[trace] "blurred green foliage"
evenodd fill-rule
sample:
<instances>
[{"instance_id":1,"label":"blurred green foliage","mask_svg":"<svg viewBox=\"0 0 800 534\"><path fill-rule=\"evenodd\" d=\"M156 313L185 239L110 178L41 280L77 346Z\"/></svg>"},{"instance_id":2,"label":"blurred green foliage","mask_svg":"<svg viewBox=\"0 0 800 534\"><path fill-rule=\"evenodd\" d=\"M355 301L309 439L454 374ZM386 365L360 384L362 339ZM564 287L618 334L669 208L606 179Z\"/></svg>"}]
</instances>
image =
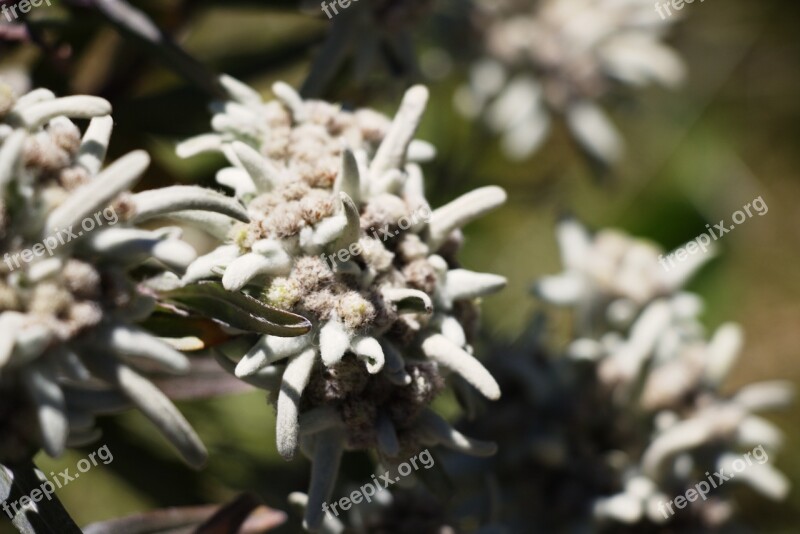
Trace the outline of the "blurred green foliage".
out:
<instances>
[{"instance_id":1,"label":"blurred green foliage","mask_svg":"<svg viewBox=\"0 0 800 534\"><path fill-rule=\"evenodd\" d=\"M499 184L509 190L509 205L468 228L463 260L476 270L504 274L511 282L506 292L485 301L485 331L497 336L515 338L538 303L527 293L534 278L560 269L552 227L559 214L570 211L594 227L617 226L674 248L761 195L769 206L768 215L753 218L723 239L721 255L690 286L706 298L708 328L729 320L741 322L747 333L747 347L731 386L760 379L785 378L800 384L800 213L795 204L800 198L800 71L800 45L795 28L800 5L776 0L736 1L690 5L672 41L689 63L689 81L680 91L650 90L635 105L620 103L612 114L628 142L628 156L612 176L596 177L564 134L558 131L538 154L520 165L506 161L491 137L453 112L452 97L464 71L458 65L450 75L431 83L432 99L419 136L439 147L438 159L424 170L434 206L478 185ZM286 494L307 487L308 464L302 458L287 465L275 452L273 410L259 393L179 405L210 448L209 467L198 474L183 466L138 413L103 420L104 440L114 455L113 463L96 468L58 494L79 525L155 508L226 501L242 490L256 491L272 507L287 509ZM0 66L19 62L32 70L34 82L62 93L85 92L103 95L113 102L117 125L112 145L113 156L138 148L147 148L156 160L142 187L180 182L210 185L219 162L212 157L180 162L173 154L175 140L208 130L207 94L176 77L157 60L122 40L96 17L65 18L62 8L52 8L36 23L54 33L55 58L31 45L5 52ZM212 70L230 73L268 93L271 82L280 78L298 87L326 29L326 21L293 11L289 2L151 2L136 3L179 40L192 55ZM748 491L741 492L742 512L758 532L796 532L800 519L800 489L795 487L787 504L772 504ZM399 100L403 83L355 89L339 79L332 95L348 104L371 105L392 114ZM786 446L776 465L800 483L800 403L790 412L774 418L787 434ZM54 461L42 455L37 459L45 473L71 467L93 447ZM347 456L343 478L369 479L362 456ZM437 39L420 27L420 53L428 51ZM297 517L278 532L298 532ZM452 16L457 3L440 3Z\"/></svg>"}]
</instances>

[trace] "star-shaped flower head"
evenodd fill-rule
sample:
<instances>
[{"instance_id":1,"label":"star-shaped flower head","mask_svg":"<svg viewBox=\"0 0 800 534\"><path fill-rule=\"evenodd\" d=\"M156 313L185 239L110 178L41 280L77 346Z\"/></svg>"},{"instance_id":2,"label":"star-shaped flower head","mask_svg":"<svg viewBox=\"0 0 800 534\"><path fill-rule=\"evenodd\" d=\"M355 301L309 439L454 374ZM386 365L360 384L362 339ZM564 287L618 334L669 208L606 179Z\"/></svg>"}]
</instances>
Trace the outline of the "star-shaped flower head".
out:
<instances>
[{"instance_id":1,"label":"star-shaped flower head","mask_svg":"<svg viewBox=\"0 0 800 534\"><path fill-rule=\"evenodd\" d=\"M538 2L478 0L478 18L484 37L484 56L472 67L469 84L458 92L456 102L459 109L470 117L482 116L490 128L501 134L503 147L510 157L521 159L528 157L539 148L550 130L553 116L563 120L574 138L589 156L607 164L614 163L623 154L624 144L618 132L598 102L622 86L637 88L654 82L670 87L677 86L684 77L684 66L679 56L662 42L665 31L677 17L661 19L650 0L542 0Z\"/></svg>"},{"instance_id":2,"label":"star-shaped flower head","mask_svg":"<svg viewBox=\"0 0 800 534\"><path fill-rule=\"evenodd\" d=\"M178 148L184 156L207 150L221 150L233 166L220 170L217 181L232 188L247 207L251 222L228 230L229 242L193 263L183 281L188 283L221 277L225 289L258 295L266 303L309 318L314 326L310 333L292 339L266 335L236 363L222 360L236 375L276 393L278 450L290 459L299 443L314 460L310 499L321 504L329 494L342 449L377 448L389 462L425 445L438 443L477 454L492 453L493 446L472 441L459 434L427 407L444 386L444 377L452 373L492 400L501 395L496 383L472 353L470 341L474 333L478 299L502 288L506 281L500 276L473 272L459 267L455 257L462 240L460 228L504 203L506 196L499 187L484 187L432 211L424 195L423 176L418 162L433 157L433 146L413 139L429 94L420 86L409 89L394 120L368 109L349 112L326 102L301 99L286 83L272 87L279 100L264 103L255 91L229 78L222 79L233 100L217 106L212 123L216 132L189 141ZM319 526L319 506L309 506L308 525Z\"/></svg>"},{"instance_id":3,"label":"star-shaped flower head","mask_svg":"<svg viewBox=\"0 0 800 534\"><path fill-rule=\"evenodd\" d=\"M50 90L38 89L18 97L0 82L0 298L0 392L3 408L0 425L4 437L0 461L19 461L42 447L52 456L58 456L67 445L80 445L98 438L93 416L135 405L166 435L190 464L200 466L207 455L198 437L170 401L143 376L142 371L157 370L180 372L189 369L186 357L166 343L134 325L154 307L152 299L142 294L129 271L143 264L156 273L171 269L181 272L197 257L193 248L179 239L179 229L139 230L134 224L175 209L223 205L246 221L246 212L229 198L196 188L169 188L157 201L148 193L129 193L150 162L145 152L135 151L102 168L113 125L110 103L100 98L85 96L56 97ZM72 119L90 119L83 134ZM169 204L167 198L182 192L182 200Z\"/></svg>"}]
</instances>

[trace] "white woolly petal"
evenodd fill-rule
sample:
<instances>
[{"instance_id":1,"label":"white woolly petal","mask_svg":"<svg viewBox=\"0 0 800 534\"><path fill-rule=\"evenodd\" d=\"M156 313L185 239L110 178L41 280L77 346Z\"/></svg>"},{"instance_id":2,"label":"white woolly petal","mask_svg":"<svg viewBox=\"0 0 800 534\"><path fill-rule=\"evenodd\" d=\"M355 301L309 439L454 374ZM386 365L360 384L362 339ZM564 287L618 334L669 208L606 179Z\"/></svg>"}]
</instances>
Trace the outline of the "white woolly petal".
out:
<instances>
[{"instance_id":1,"label":"white woolly petal","mask_svg":"<svg viewBox=\"0 0 800 534\"><path fill-rule=\"evenodd\" d=\"M228 167L220 170L216 175L216 182L222 185L234 189L236 198L241 198L247 195L252 195L257 193L256 186L248 173L242 169L234 167Z\"/></svg>"},{"instance_id":2,"label":"white woolly petal","mask_svg":"<svg viewBox=\"0 0 800 534\"><path fill-rule=\"evenodd\" d=\"M715 385L721 384L728 375L738 357L744 343L744 335L740 326L733 323L726 323L718 328L715 332L707 347L706 352L707 356L706 360L705 377L708 382Z\"/></svg>"},{"instance_id":3,"label":"white woolly petal","mask_svg":"<svg viewBox=\"0 0 800 534\"><path fill-rule=\"evenodd\" d=\"M176 152L179 157L183 159L189 158L203 153L212 152L219 152L222 148L222 137L217 134L204 134L189 139L178 144L176 148Z\"/></svg>"},{"instance_id":4,"label":"white woolly petal","mask_svg":"<svg viewBox=\"0 0 800 534\"><path fill-rule=\"evenodd\" d=\"M585 262L592 244L590 234L582 224L577 220L573 218L564 218L556 225L556 235L559 247L562 263L566 268L571 269L582 267Z\"/></svg>"},{"instance_id":5,"label":"white woolly petal","mask_svg":"<svg viewBox=\"0 0 800 534\"><path fill-rule=\"evenodd\" d=\"M292 114L294 121L300 123L305 121L306 119L305 105L301 96L289 85L283 82L276 82L272 87L275 96L289 109Z\"/></svg>"},{"instance_id":6,"label":"white woolly petal","mask_svg":"<svg viewBox=\"0 0 800 534\"><path fill-rule=\"evenodd\" d=\"M45 224L45 232L54 232L58 228L67 228L71 225L77 225L85 218L106 207L119 194L132 188L141 175L149 165L150 159L145 151L134 151L121 158L112 164L102 172L93 180L77 189L57 208L50 214Z\"/></svg>"},{"instance_id":7,"label":"white woolly petal","mask_svg":"<svg viewBox=\"0 0 800 534\"><path fill-rule=\"evenodd\" d=\"M500 399L501 394L499 386L491 375L480 362L471 355L440 334L434 334L427 337L422 343L421 347L424 354L444 367L460 375L486 397L492 400Z\"/></svg>"},{"instance_id":8,"label":"white woolly petal","mask_svg":"<svg viewBox=\"0 0 800 534\"><path fill-rule=\"evenodd\" d=\"M513 80L506 86L502 93L489 107L486 112L487 121L490 127L498 132L502 132L514 128L528 116L534 113L540 106L542 91L538 83L531 78L524 76Z\"/></svg>"},{"instance_id":9,"label":"white woolly petal","mask_svg":"<svg viewBox=\"0 0 800 534\"><path fill-rule=\"evenodd\" d=\"M237 221L227 216L211 212L189 210L171 213L167 216L170 220L185 224L203 231L221 241L225 241L230 234Z\"/></svg>"},{"instance_id":10,"label":"white woolly petal","mask_svg":"<svg viewBox=\"0 0 800 534\"><path fill-rule=\"evenodd\" d=\"M240 290L259 275L276 275L287 274L291 268L291 259L287 254L266 256L261 254L249 253L235 260L226 268L222 281L223 285L227 290L234 291Z\"/></svg>"},{"instance_id":11,"label":"white woolly petal","mask_svg":"<svg viewBox=\"0 0 800 534\"><path fill-rule=\"evenodd\" d=\"M16 101L12 110L17 113L27 108L39 103L54 100L56 99L56 95L50 90L42 88L37 88L19 97Z\"/></svg>"},{"instance_id":12,"label":"white woolly petal","mask_svg":"<svg viewBox=\"0 0 800 534\"><path fill-rule=\"evenodd\" d=\"M445 316L441 322L441 333L449 340L459 347L464 347L467 343L466 335L460 322L454 317L450 316Z\"/></svg>"},{"instance_id":13,"label":"white woolly petal","mask_svg":"<svg viewBox=\"0 0 800 534\"><path fill-rule=\"evenodd\" d=\"M375 338L364 336L357 336L351 342L350 346L352 350L358 357L366 362L367 369L370 374L377 374L382 370L385 362L384 354L380 344Z\"/></svg>"},{"instance_id":14,"label":"white woolly petal","mask_svg":"<svg viewBox=\"0 0 800 534\"><path fill-rule=\"evenodd\" d=\"M354 152L348 148L344 148L342 155L342 162L340 172L336 180L334 187L334 194L338 197L340 193L345 193L355 202L360 202L361 198L362 181L360 167L356 159Z\"/></svg>"},{"instance_id":15,"label":"white woolly petal","mask_svg":"<svg viewBox=\"0 0 800 534\"><path fill-rule=\"evenodd\" d=\"M78 164L88 171L91 177L100 172L105 158L114 124L112 116L105 116L92 119L82 139L77 159Z\"/></svg>"},{"instance_id":16,"label":"white woolly petal","mask_svg":"<svg viewBox=\"0 0 800 534\"><path fill-rule=\"evenodd\" d=\"M21 155L27 135L26 131L19 129L12 134L0 144L0 187L5 187L13 177Z\"/></svg>"},{"instance_id":17,"label":"white woolly petal","mask_svg":"<svg viewBox=\"0 0 800 534\"><path fill-rule=\"evenodd\" d=\"M743 480L754 489L766 497L775 501L780 501L785 499L788 495L791 488L791 482L786 476L771 465L766 463L762 464L756 463L748 466L740 472L735 472L736 480ZM740 456L731 455L727 460L731 462L737 459L741 460ZM726 471L729 472L733 470L728 462L726 465Z\"/></svg>"},{"instance_id":18,"label":"white woolly petal","mask_svg":"<svg viewBox=\"0 0 800 534\"><path fill-rule=\"evenodd\" d=\"M782 433L776 425L765 419L759 416L751 415L744 418L737 428L736 433L737 444L746 447L751 447L761 445L771 450L778 450L783 444L783 437Z\"/></svg>"},{"instance_id":19,"label":"white woolly petal","mask_svg":"<svg viewBox=\"0 0 800 534\"><path fill-rule=\"evenodd\" d=\"M45 124L55 117L62 116L78 119L88 119L101 116L109 115L112 110L111 104L104 99L97 97L80 95L64 97L53 100L44 101L20 108L16 108L12 113L27 127L32 130Z\"/></svg>"},{"instance_id":20,"label":"white woolly petal","mask_svg":"<svg viewBox=\"0 0 800 534\"><path fill-rule=\"evenodd\" d=\"M322 359L326 366L330 366L340 361L350 346L350 337L343 325L339 320L334 318L327 322L321 329L319 338L321 355Z\"/></svg>"},{"instance_id":21,"label":"white woolly petal","mask_svg":"<svg viewBox=\"0 0 800 534\"><path fill-rule=\"evenodd\" d=\"M789 381L779 380L749 384L743 387L739 390L732 400L736 403L750 411L761 411L770 410L787 407L792 403L795 395L795 386Z\"/></svg>"},{"instance_id":22,"label":"white woolly petal","mask_svg":"<svg viewBox=\"0 0 800 534\"><path fill-rule=\"evenodd\" d=\"M226 245L219 247L210 253L196 259L187 269L182 281L185 284L193 283L208 278L216 278L215 270L222 268L226 268L232 261L239 257L240 251L238 245Z\"/></svg>"},{"instance_id":23,"label":"white woolly petal","mask_svg":"<svg viewBox=\"0 0 800 534\"><path fill-rule=\"evenodd\" d=\"M505 132L502 138L502 147L506 154L513 160L522 161L538 150L546 138L551 126L551 119L545 108L540 106L532 111L529 115Z\"/></svg>"},{"instance_id":24,"label":"white woolly petal","mask_svg":"<svg viewBox=\"0 0 800 534\"><path fill-rule=\"evenodd\" d=\"M505 203L507 196L502 188L494 186L490 186L477 189L458 198L444 206L437 209L433 212L429 224L429 237L428 242L432 250L437 250L452 232L481 217Z\"/></svg>"},{"instance_id":25,"label":"white woolly petal","mask_svg":"<svg viewBox=\"0 0 800 534\"><path fill-rule=\"evenodd\" d=\"M312 240L314 244L321 247L326 245L341 237L348 223L346 216L342 215L337 215L325 219L316 226Z\"/></svg>"},{"instance_id":26,"label":"white woolly petal","mask_svg":"<svg viewBox=\"0 0 800 534\"><path fill-rule=\"evenodd\" d=\"M389 170L400 168L405 161L409 146L416 132L427 104L429 93L425 86L414 86L407 91L391 126L377 151L370 167L370 175L373 179L381 176Z\"/></svg>"},{"instance_id":27,"label":"white woolly petal","mask_svg":"<svg viewBox=\"0 0 800 534\"><path fill-rule=\"evenodd\" d=\"M585 280L580 275L569 273L552 276L547 276L540 279L536 286L536 290L539 297L553 304L564 306L574 305L583 299L587 294L587 288Z\"/></svg>"},{"instance_id":28,"label":"white woolly petal","mask_svg":"<svg viewBox=\"0 0 800 534\"><path fill-rule=\"evenodd\" d=\"M290 338L267 335L261 337L257 343L248 351L235 368L235 375L240 378L251 376L257 373L266 367L278 361L298 354L308 348L311 342L310 333L306 335Z\"/></svg>"},{"instance_id":29,"label":"white woolly petal","mask_svg":"<svg viewBox=\"0 0 800 534\"><path fill-rule=\"evenodd\" d=\"M301 396L310 378L317 354L315 349L311 348L291 358L284 372L277 403L276 434L278 451L285 460L291 460L297 447L299 432L299 409Z\"/></svg>"},{"instance_id":30,"label":"white woolly petal","mask_svg":"<svg viewBox=\"0 0 800 534\"><path fill-rule=\"evenodd\" d=\"M236 79L228 75L224 74L218 78L221 84L231 98L242 104L249 106L256 106L262 104L262 99L259 93L251 87Z\"/></svg>"},{"instance_id":31,"label":"white woolly petal","mask_svg":"<svg viewBox=\"0 0 800 534\"><path fill-rule=\"evenodd\" d=\"M282 182L278 171L270 161L259 153L256 149L240 141L235 141L231 146L236 157L245 171L247 172L258 191L263 192L269 191Z\"/></svg>"},{"instance_id":32,"label":"white woolly petal","mask_svg":"<svg viewBox=\"0 0 800 534\"><path fill-rule=\"evenodd\" d=\"M436 147L431 143L421 140L412 140L408 148L407 161L422 163L433 161L436 157L437 153Z\"/></svg>"},{"instance_id":33,"label":"white woolly petal","mask_svg":"<svg viewBox=\"0 0 800 534\"><path fill-rule=\"evenodd\" d=\"M14 348L17 333L22 327L25 320L25 316L17 312L6 311L0 314L0 374L3 368L10 359Z\"/></svg>"},{"instance_id":34,"label":"white woolly petal","mask_svg":"<svg viewBox=\"0 0 800 534\"><path fill-rule=\"evenodd\" d=\"M447 296L451 300L469 300L495 293L503 289L506 285L507 281L504 277L492 274L474 272L462 269L455 269L448 272L446 278L446 284L444 290Z\"/></svg>"},{"instance_id":35,"label":"white woolly petal","mask_svg":"<svg viewBox=\"0 0 800 534\"><path fill-rule=\"evenodd\" d=\"M566 113L566 119L570 129L578 141L589 153L603 162L610 163L618 161L623 151L623 142L615 128L602 110L594 104L587 101L582 101L569 107Z\"/></svg>"},{"instance_id":36,"label":"white woolly petal","mask_svg":"<svg viewBox=\"0 0 800 534\"><path fill-rule=\"evenodd\" d=\"M132 201L135 208L135 217L134 222L138 223L149 219L165 215L171 212L187 210L196 210L220 213L246 223L250 221L246 211L240 203L229 197L205 188L194 186L170 186L138 193L132 196Z\"/></svg>"}]
</instances>

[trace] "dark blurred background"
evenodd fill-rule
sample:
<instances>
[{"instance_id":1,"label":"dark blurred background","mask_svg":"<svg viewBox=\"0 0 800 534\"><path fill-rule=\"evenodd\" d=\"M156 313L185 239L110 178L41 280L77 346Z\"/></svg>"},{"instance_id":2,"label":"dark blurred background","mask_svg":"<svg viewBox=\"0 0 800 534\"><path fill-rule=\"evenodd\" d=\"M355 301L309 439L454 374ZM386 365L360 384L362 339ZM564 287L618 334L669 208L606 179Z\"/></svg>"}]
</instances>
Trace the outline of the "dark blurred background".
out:
<instances>
[{"instance_id":1,"label":"dark blurred background","mask_svg":"<svg viewBox=\"0 0 800 534\"><path fill-rule=\"evenodd\" d=\"M613 173L600 177L580 158L566 133L559 131L528 161L513 164L505 160L493 138L453 112L452 94L463 81L463 65L427 67L433 97L419 135L439 148L437 160L425 168L430 200L435 206L479 185L500 184L510 192L508 206L468 228L463 260L475 270L500 273L510 278L508 290L484 302L486 332L509 339L516 337L537 304L528 291L536 277L561 270L552 228L557 217L568 210L595 228L615 226L673 248L705 231L706 223L715 224L760 195L769 207L767 215L754 217L721 240L721 252L689 286L706 299L705 323L710 330L731 319L744 325L747 343L729 387L772 377L800 382L800 179L800 39L796 36L800 4L774 0L731 0L688 4L670 39L690 68L686 85L678 90L648 89L633 103L611 103L612 115L628 143L627 157ZM206 470L196 473L183 466L138 413L103 420L104 439L115 458L58 493L78 525L162 507L224 502L242 491L256 491L271 507L288 510L286 494L307 488L308 462L284 463L275 452L273 411L259 392L179 405L209 447L211 459ZM111 156L145 147L155 160L141 188L170 183L211 184L221 161L209 156L181 162L174 155L175 141L209 130L208 92L176 75L157 57L125 39L90 12L70 15L55 5L41 10L36 22L43 34L56 36L44 49L34 44L0 48L0 69L16 65L32 73L33 86L46 86L57 92L100 94L113 102L116 125ZM190 2L134 1L209 70L231 73L269 95L271 82L281 79L299 87L327 28L328 20L296 11L292 2ZM786 503L774 504L743 488L738 498L746 521L758 532L797 532L800 528L800 405L773 418L786 432L786 445L776 463L796 484ZM402 94L403 80L385 84L379 76L363 87L351 87L344 75L331 89L330 96L351 105L369 105L393 114ZM422 26L416 32L420 56L430 58L444 42L465 38L456 25L463 17L461 3L442 1L430 27ZM56 462L42 455L37 459L45 473L72 466L94 448L70 452ZM356 482L367 480L371 472L364 456L347 456L344 473ZM299 531L295 515L279 532Z\"/></svg>"}]
</instances>

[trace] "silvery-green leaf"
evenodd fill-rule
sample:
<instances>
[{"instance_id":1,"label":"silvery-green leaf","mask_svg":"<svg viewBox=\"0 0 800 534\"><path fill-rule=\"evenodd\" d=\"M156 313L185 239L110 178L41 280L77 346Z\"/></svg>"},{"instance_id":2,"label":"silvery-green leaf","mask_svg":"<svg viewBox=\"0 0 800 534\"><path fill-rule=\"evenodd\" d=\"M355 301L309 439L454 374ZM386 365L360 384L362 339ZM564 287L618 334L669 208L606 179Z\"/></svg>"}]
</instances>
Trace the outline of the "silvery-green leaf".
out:
<instances>
[{"instance_id":1,"label":"silvery-green leaf","mask_svg":"<svg viewBox=\"0 0 800 534\"><path fill-rule=\"evenodd\" d=\"M348 223L347 217L343 215L335 215L335 216L324 218L315 228L312 240L313 244L319 247L322 247L337 240L342 235L346 228Z\"/></svg>"},{"instance_id":2,"label":"silvery-green leaf","mask_svg":"<svg viewBox=\"0 0 800 534\"><path fill-rule=\"evenodd\" d=\"M377 436L378 446L382 453L390 457L396 457L400 452L400 446L394 425L389 417L383 411L378 415L377 428Z\"/></svg>"},{"instance_id":3,"label":"silvery-green leaf","mask_svg":"<svg viewBox=\"0 0 800 534\"><path fill-rule=\"evenodd\" d=\"M497 452L497 448L496 444L472 439L465 436L456 430L445 420L433 411L426 409L419 418L418 423L418 427L436 443L457 451L474 456L485 457L493 456Z\"/></svg>"},{"instance_id":4,"label":"silvery-green leaf","mask_svg":"<svg viewBox=\"0 0 800 534\"><path fill-rule=\"evenodd\" d=\"M146 379L128 367L112 359L99 354L82 353L82 358L93 373L110 383L117 386L170 441L189 465L198 469L205 464L208 454L200 439L186 420L164 394Z\"/></svg>"},{"instance_id":5,"label":"silvery-green leaf","mask_svg":"<svg viewBox=\"0 0 800 534\"><path fill-rule=\"evenodd\" d=\"M87 336L84 343L87 349L100 353L106 353L110 351L116 356L129 363L136 365L150 365L161 371L180 373L188 371L190 366L188 359L184 355L149 333L134 326L123 324L104 324L94 329L91 336Z\"/></svg>"},{"instance_id":6,"label":"silvery-green leaf","mask_svg":"<svg viewBox=\"0 0 800 534\"><path fill-rule=\"evenodd\" d=\"M59 457L64 451L69 430L67 411L64 396L58 384L56 377L51 375L46 368L42 366L28 365L21 370L21 378L36 408L43 445L46 452L52 457Z\"/></svg>"},{"instance_id":7,"label":"silvery-green leaf","mask_svg":"<svg viewBox=\"0 0 800 534\"><path fill-rule=\"evenodd\" d=\"M315 436L315 444L313 452L311 479L309 490L308 505L304 519L304 528L314 531L319 529L324 519L322 504L330 501L338 473L343 450L342 437L339 430L329 430Z\"/></svg>"},{"instance_id":8,"label":"silvery-green leaf","mask_svg":"<svg viewBox=\"0 0 800 534\"><path fill-rule=\"evenodd\" d=\"M299 416L300 434L304 436L311 435L334 428L342 428L344 424L337 409L331 406L320 406L306 411Z\"/></svg>"},{"instance_id":9,"label":"silvery-green leaf","mask_svg":"<svg viewBox=\"0 0 800 534\"><path fill-rule=\"evenodd\" d=\"M312 325L308 320L298 315L269 306L254 298L241 293L227 291L221 284L214 282L200 282L200 283L161 293L162 298L194 312L223 322L233 327L250 332L287 337L299 336L309 332Z\"/></svg>"},{"instance_id":10,"label":"silvery-green leaf","mask_svg":"<svg viewBox=\"0 0 800 534\"><path fill-rule=\"evenodd\" d=\"M222 241L227 239L235 225L239 224L236 220L224 215L212 212L194 211L188 211L175 212L168 215L169 219L177 222L184 223L190 226L197 228Z\"/></svg>"}]
</instances>

